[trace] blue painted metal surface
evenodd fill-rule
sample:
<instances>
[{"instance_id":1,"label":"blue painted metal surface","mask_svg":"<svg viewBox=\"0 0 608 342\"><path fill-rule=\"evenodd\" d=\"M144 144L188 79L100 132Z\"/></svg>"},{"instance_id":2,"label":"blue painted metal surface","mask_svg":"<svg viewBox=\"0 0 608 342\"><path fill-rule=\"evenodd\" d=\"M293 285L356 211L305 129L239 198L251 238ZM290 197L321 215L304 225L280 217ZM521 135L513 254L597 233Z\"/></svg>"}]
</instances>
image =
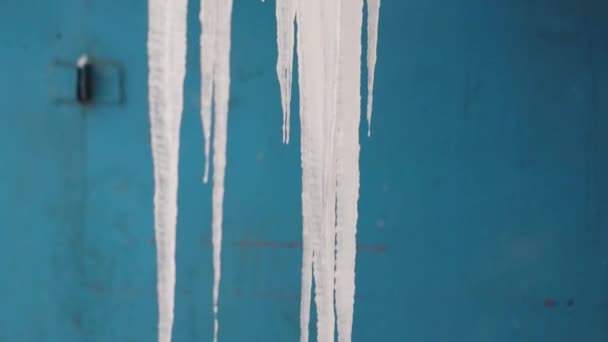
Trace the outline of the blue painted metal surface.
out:
<instances>
[{"instance_id":1,"label":"blue painted metal surface","mask_svg":"<svg viewBox=\"0 0 608 342\"><path fill-rule=\"evenodd\" d=\"M382 5L373 136L362 139L360 215L354 341L608 341L608 64L608 8L600 1L416 1L384 1ZM146 1L27 1L5 0L0 3L0 266L0 341L154 341L156 332L155 274L152 211L153 186L147 110ZM276 56L273 2L235 1L233 23L232 76L220 317L222 341L297 341L298 335L300 257L300 177L298 117L292 116L292 145L281 146L280 100L274 65ZM198 3L191 1L189 20L189 50L182 138L174 341L210 340L212 333L211 301L210 186L202 185L202 141L199 116ZM54 59L75 60L83 51L96 58L115 60L125 66L127 102L122 106L54 105L48 92L73 94L73 83L51 64ZM292 110L297 114L297 95Z\"/></svg>"}]
</instances>

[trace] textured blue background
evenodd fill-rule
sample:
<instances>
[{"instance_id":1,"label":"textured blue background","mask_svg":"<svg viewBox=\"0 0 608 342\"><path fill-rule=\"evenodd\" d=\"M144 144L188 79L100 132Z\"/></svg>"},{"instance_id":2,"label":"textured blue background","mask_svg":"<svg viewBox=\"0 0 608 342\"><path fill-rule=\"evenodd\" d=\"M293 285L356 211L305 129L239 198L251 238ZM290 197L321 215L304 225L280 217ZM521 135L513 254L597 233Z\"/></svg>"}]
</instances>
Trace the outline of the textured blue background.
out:
<instances>
[{"instance_id":1,"label":"textured blue background","mask_svg":"<svg viewBox=\"0 0 608 342\"><path fill-rule=\"evenodd\" d=\"M354 341L522 341L599 342L608 340L608 7L603 0L480 1L386 0L382 3L372 138L362 137L360 209ZM153 180L149 141L146 48L147 10L145 0L1 0L0 9L0 341L155 341L156 330L155 266L152 211ZM294 89L292 145L282 146L280 100L275 73L276 45L273 1L235 0L233 16L232 71L220 318L220 341L298 341L300 257L300 173L297 93ZM211 299L210 186L201 184L203 160L199 102L198 2L190 1L188 66L182 136L174 341L209 341L212 335ZM54 59L74 60L83 52L122 63L126 71L127 103L121 106L54 105L51 98L58 93L72 95L71 71L51 66Z\"/></svg>"}]
</instances>

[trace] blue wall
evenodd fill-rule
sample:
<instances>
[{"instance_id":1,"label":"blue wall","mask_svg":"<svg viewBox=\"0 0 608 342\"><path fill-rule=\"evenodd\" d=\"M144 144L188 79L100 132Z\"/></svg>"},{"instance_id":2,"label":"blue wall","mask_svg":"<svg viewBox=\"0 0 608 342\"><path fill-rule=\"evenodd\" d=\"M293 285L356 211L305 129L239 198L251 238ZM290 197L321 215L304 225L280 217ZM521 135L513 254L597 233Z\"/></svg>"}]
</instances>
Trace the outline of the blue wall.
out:
<instances>
[{"instance_id":1,"label":"blue wall","mask_svg":"<svg viewBox=\"0 0 608 342\"><path fill-rule=\"evenodd\" d=\"M359 241L354 341L523 341L598 342L608 340L608 42L608 8L602 0L479 1L386 0L382 3L372 138L362 136ZM154 341L156 332L155 264L152 211L153 186L147 110L146 2L142 0L80 0L30 1L4 0L0 2L0 295L0 341ZM279 90L275 74L276 46L273 2L235 0L233 16L232 73L220 318L221 341L297 341L298 335L301 240L299 134L296 90L294 94L291 146L282 146ZM182 135L174 341L207 341L212 337L211 297L210 186L200 184L203 163L199 100L198 4L191 0L188 65ZM54 59L75 60L81 53L122 63L126 71L126 104L83 107L52 103L57 94L72 95L71 71L52 65Z\"/></svg>"}]
</instances>

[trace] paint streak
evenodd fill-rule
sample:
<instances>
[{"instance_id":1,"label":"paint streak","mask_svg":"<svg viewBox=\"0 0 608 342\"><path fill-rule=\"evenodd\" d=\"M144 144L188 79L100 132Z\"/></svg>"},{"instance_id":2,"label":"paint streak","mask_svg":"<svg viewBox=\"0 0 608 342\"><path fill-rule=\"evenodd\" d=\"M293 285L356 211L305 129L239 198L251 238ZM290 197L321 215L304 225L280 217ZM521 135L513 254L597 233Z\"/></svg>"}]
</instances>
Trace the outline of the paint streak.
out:
<instances>
[{"instance_id":1,"label":"paint streak","mask_svg":"<svg viewBox=\"0 0 608 342\"><path fill-rule=\"evenodd\" d=\"M335 319L338 320L338 337L340 342L349 342L351 338L355 289L356 234L359 188L359 165L360 83L362 16L363 0L339 1L309 0L296 2L297 9L292 7L293 0L278 0L276 9L278 50L277 71L280 86L283 111L283 142L288 141L289 99L291 83L291 66L293 19L295 14L297 26L297 49L300 99L303 237L300 321L300 342L308 342L312 281L315 280L314 296L317 312L317 342L334 342ZM371 114L380 0L368 0L368 101L367 105L368 131L371 124ZM258 241L257 245L267 248L275 245Z\"/></svg>"},{"instance_id":2,"label":"paint streak","mask_svg":"<svg viewBox=\"0 0 608 342\"><path fill-rule=\"evenodd\" d=\"M336 152L336 241L335 294L335 306L338 335L338 340L342 342L351 342L355 295L355 267L357 247L356 238L358 214L359 182L360 175L359 168L359 130L361 111L360 83L361 57L362 46L361 37L363 14L363 1L359 0L341 1L340 36L338 75Z\"/></svg>"},{"instance_id":3,"label":"paint streak","mask_svg":"<svg viewBox=\"0 0 608 342\"><path fill-rule=\"evenodd\" d=\"M368 130L368 136L371 136L371 124L372 116L373 96L375 73L375 68L377 57L377 47L380 5L381 0L367 0L368 21L367 32L367 60L368 82L367 112Z\"/></svg>"},{"instance_id":4,"label":"paint streak","mask_svg":"<svg viewBox=\"0 0 608 342\"><path fill-rule=\"evenodd\" d=\"M297 4L295 0L277 0L276 5L277 29L277 38L278 54L276 70L279 81L281 93L281 100L283 116L283 143L288 144L290 135L290 111L293 61L295 21Z\"/></svg>"},{"instance_id":5,"label":"paint streak","mask_svg":"<svg viewBox=\"0 0 608 342\"><path fill-rule=\"evenodd\" d=\"M219 309L219 290L221 275L221 257L224 187L225 179L227 134L230 80L230 61L232 0L201 0L201 6L200 19L202 28L201 37L201 71L202 75L201 96L201 114L205 144L205 166L203 178L204 183L208 181L210 139L212 115L214 119L213 134L213 176L212 199L212 223L213 269L214 275L212 288L214 325L213 341L217 342L219 329L218 315Z\"/></svg>"},{"instance_id":6,"label":"paint streak","mask_svg":"<svg viewBox=\"0 0 608 342\"><path fill-rule=\"evenodd\" d=\"M154 170L155 191L154 196L154 215L157 269L158 325L158 342L171 342L174 313L175 279L175 249L177 214L178 164L181 120L183 104L183 83L185 76L186 34L187 0L177 0L169 2L162 0L149 0L149 9L148 16L149 26L147 47L149 72L148 80L149 96L149 113L151 129L151 141Z\"/></svg>"}]
</instances>

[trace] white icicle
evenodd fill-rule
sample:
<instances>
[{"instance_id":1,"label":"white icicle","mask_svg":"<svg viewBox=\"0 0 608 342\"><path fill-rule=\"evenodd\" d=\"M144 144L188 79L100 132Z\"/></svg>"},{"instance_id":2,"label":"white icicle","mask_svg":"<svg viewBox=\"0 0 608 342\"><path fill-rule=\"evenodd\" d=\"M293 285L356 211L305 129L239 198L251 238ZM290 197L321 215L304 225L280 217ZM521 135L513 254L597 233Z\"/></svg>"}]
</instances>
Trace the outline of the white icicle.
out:
<instances>
[{"instance_id":1,"label":"white icicle","mask_svg":"<svg viewBox=\"0 0 608 342\"><path fill-rule=\"evenodd\" d=\"M199 19L201 23L200 51L201 61L201 113L204 141L204 169L203 182L208 183L211 129L212 119L212 107L215 63L217 31L218 0L201 0Z\"/></svg>"},{"instance_id":2,"label":"white icicle","mask_svg":"<svg viewBox=\"0 0 608 342\"><path fill-rule=\"evenodd\" d=\"M213 131L213 178L212 201L212 229L213 267L214 273L212 298L213 302L214 328L213 341L217 342L219 329L218 315L219 309L219 293L221 274L221 253L224 187L225 177L227 137L228 113L230 85L230 59L232 0L203 0L201 6L202 35L201 40L201 63L203 84L202 89L202 116L205 139L205 152L206 164L204 180L206 183L208 177L210 129L213 103L214 124Z\"/></svg>"},{"instance_id":3,"label":"white icicle","mask_svg":"<svg viewBox=\"0 0 608 342\"><path fill-rule=\"evenodd\" d=\"M300 2L297 12L298 30L298 52L300 83L300 111L302 135L303 201L304 240L302 280L301 325L301 341L308 341L308 330L311 280L310 265L312 264L315 283L315 299L317 310L317 342L332 342L334 334L334 274L335 252L335 196L336 192L335 169L335 146L336 103L338 66L337 62L339 30L339 2L318 0Z\"/></svg>"},{"instance_id":4,"label":"white icicle","mask_svg":"<svg viewBox=\"0 0 608 342\"><path fill-rule=\"evenodd\" d=\"M323 128L323 77L318 77L323 71L323 54L318 39L321 35L320 8L320 0L298 1L297 17L298 31L297 30L298 42L297 46L298 58L300 105L301 139L302 180L303 239L302 290L300 323L301 327L301 342L308 342L308 328L313 267L317 270L317 265L313 266L320 244L320 227L323 221L322 195L323 189L323 159L322 150L324 133Z\"/></svg>"},{"instance_id":5,"label":"white icicle","mask_svg":"<svg viewBox=\"0 0 608 342\"><path fill-rule=\"evenodd\" d=\"M151 141L154 170L155 189L154 200L155 235L157 258L157 290L159 314L158 312L158 342L169 342L171 338L174 313L175 263L175 250L177 211L178 168L179 148L179 134L183 103L183 82L185 75L186 33L187 0L179 0L171 2L159 0L149 0L149 28L147 45L149 62L149 111L151 130Z\"/></svg>"},{"instance_id":6,"label":"white icicle","mask_svg":"<svg viewBox=\"0 0 608 342\"><path fill-rule=\"evenodd\" d=\"M367 59L368 81L367 115L368 127L368 136L371 136L371 126L372 110L373 98L374 78L377 55L377 46L380 0L367 0L367 10L368 14L367 23Z\"/></svg>"},{"instance_id":7,"label":"white icicle","mask_svg":"<svg viewBox=\"0 0 608 342\"><path fill-rule=\"evenodd\" d=\"M283 116L283 142L289 139L289 100L291 81L291 45L293 14L296 18L300 105L302 180L303 247L300 322L301 335L300 342L308 342L312 282L315 281L315 302L317 310L317 342L334 342L335 318L337 314L338 336L339 342L351 342L354 310L357 215L359 190L359 130L361 110L361 36L363 13L363 0L340 0L336 1L316 0L277 0L277 37L279 54L277 64L277 73L281 89ZM368 135L370 129L380 0L368 0L368 6L368 122ZM289 7L292 1L296 3L297 9Z\"/></svg>"},{"instance_id":8,"label":"white icicle","mask_svg":"<svg viewBox=\"0 0 608 342\"><path fill-rule=\"evenodd\" d=\"M336 150L337 156L337 196L336 215L337 219L336 236L337 242L335 286L336 296L336 310L338 333L338 342L350 342L352 333L353 313L355 286L356 227L357 223L357 207L359 184L359 151L360 97L361 39L363 0L342 1L340 60L338 83L337 120Z\"/></svg>"},{"instance_id":9,"label":"white icicle","mask_svg":"<svg viewBox=\"0 0 608 342\"><path fill-rule=\"evenodd\" d=\"M323 115L324 133L322 149L323 153L323 221L320 234L321 244L317 253L319 257L318 265L320 269L319 277L315 277L317 313L317 342L333 342L335 330L334 293L335 281L335 263L336 183L336 157L335 142L338 76L340 68L339 62L340 22L341 1L322 1L322 8L319 14L322 22L322 36L318 38L324 44L316 48L323 49L323 73L316 76L324 79Z\"/></svg>"},{"instance_id":10,"label":"white icicle","mask_svg":"<svg viewBox=\"0 0 608 342\"><path fill-rule=\"evenodd\" d=\"M294 28L296 13L296 0L277 0L276 5L277 35L277 40L278 54L276 70L280 86L282 110L283 114L283 143L288 144L290 135L290 106L291 96L292 76L294 41Z\"/></svg>"}]
</instances>

